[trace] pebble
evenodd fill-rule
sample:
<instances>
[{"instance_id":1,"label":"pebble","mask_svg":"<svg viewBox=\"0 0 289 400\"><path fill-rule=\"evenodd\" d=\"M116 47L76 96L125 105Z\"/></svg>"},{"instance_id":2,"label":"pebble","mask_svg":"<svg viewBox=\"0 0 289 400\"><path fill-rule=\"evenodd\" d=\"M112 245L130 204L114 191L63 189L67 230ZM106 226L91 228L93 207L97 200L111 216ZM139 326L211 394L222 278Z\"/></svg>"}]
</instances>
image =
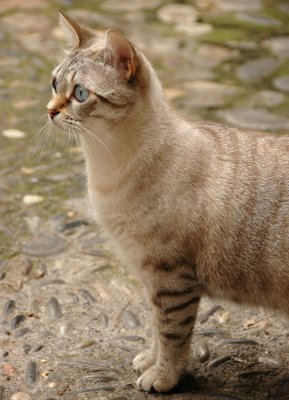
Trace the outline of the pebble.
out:
<instances>
[{"instance_id":1,"label":"pebble","mask_svg":"<svg viewBox=\"0 0 289 400\"><path fill-rule=\"evenodd\" d=\"M57 229L56 228L57 232L62 233L67 231L72 230L78 227L83 226L87 226L88 224L88 222L84 220L77 220L75 221L70 222L60 225Z\"/></svg>"},{"instance_id":2,"label":"pebble","mask_svg":"<svg viewBox=\"0 0 289 400\"><path fill-rule=\"evenodd\" d=\"M16 306L16 304L14 300L7 300L4 305L2 314L3 314L4 317L7 316L13 312Z\"/></svg>"},{"instance_id":3,"label":"pebble","mask_svg":"<svg viewBox=\"0 0 289 400\"><path fill-rule=\"evenodd\" d=\"M274 79L273 80L273 86L277 89L281 90L285 92L289 92L289 75L286 75L278 77Z\"/></svg>"},{"instance_id":4,"label":"pebble","mask_svg":"<svg viewBox=\"0 0 289 400\"><path fill-rule=\"evenodd\" d=\"M44 277L47 273L47 266L42 262L40 262L37 266L36 270L35 271L35 278L39 279L40 278Z\"/></svg>"},{"instance_id":5,"label":"pebble","mask_svg":"<svg viewBox=\"0 0 289 400\"><path fill-rule=\"evenodd\" d=\"M2 357L7 357L9 354L9 352L5 350L1 350L0 354L1 354Z\"/></svg>"},{"instance_id":6,"label":"pebble","mask_svg":"<svg viewBox=\"0 0 289 400\"><path fill-rule=\"evenodd\" d=\"M202 7L202 6L206 9L205 7L206 5L210 7L214 6L218 11L228 12L245 11L253 11L258 10L262 8L262 4L261 0L237 0L239 1L233 0L209 0L211 1L203 0L197 0L195 1L197 6Z\"/></svg>"},{"instance_id":7,"label":"pebble","mask_svg":"<svg viewBox=\"0 0 289 400\"><path fill-rule=\"evenodd\" d=\"M198 318L201 324L206 323L210 316L211 316L217 311L223 308L219 305L213 305L212 307L205 312L199 315Z\"/></svg>"},{"instance_id":8,"label":"pebble","mask_svg":"<svg viewBox=\"0 0 289 400\"><path fill-rule=\"evenodd\" d=\"M71 329L72 331L73 325L71 321L66 321L60 325L59 329L59 333L61 336L65 336Z\"/></svg>"},{"instance_id":9,"label":"pebble","mask_svg":"<svg viewBox=\"0 0 289 400\"><path fill-rule=\"evenodd\" d=\"M23 347L24 353L27 354L31 351L31 347L32 348L30 344L24 344Z\"/></svg>"},{"instance_id":10,"label":"pebble","mask_svg":"<svg viewBox=\"0 0 289 400\"><path fill-rule=\"evenodd\" d=\"M255 108L237 107L235 108L229 109L219 112L219 115L224 118L227 123L243 128L253 129L259 131L264 130L289 129L289 119L272 113L267 110L263 108Z\"/></svg>"},{"instance_id":11,"label":"pebble","mask_svg":"<svg viewBox=\"0 0 289 400\"><path fill-rule=\"evenodd\" d=\"M280 362L279 362L276 360L271 358L263 357L259 357L258 360L259 363L265 364L270 366L274 368L278 368L280 366Z\"/></svg>"},{"instance_id":12,"label":"pebble","mask_svg":"<svg viewBox=\"0 0 289 400\"><path fill-rule=\"evenodd\" d=\"M282 59L288 59L289 57L289 37L287 36L276 36L278 37L273 37L263 42L264 46L270 49L273 54L274 52L274 54Z\"/></svg>"},{"instance_id":13,"label":"pebble","mask_svg":"<svg viewBox=\"0 0 289 400\"><path fill-rule=\"evenodd\" d=\"M208 368L215 368L222 364L231 359L231 356L227 355L224 355L220 356L211 360L207 365Z\"/></svg>"},{"instance_id":14,"label":"pebble","mask_svg":"<svg viewBox=\"0 0 289 400\"><path fill-rule=\"evenodd\" d=\"M259 345L261 344L257 341L253 339L241 338L230 338L228 339L224 339L222 342L222 344L227 345L227 344L234 345L238 345L243 344L248 345L252 345L254 346Z\"/></svg>"},{"instance_id":15,"label":"pebble","mask_svg":"<svg viewBox=\"0 0 289 400\"><path fill-rule=\"evenodd\" d=\"M260 106L271 107L275 107L283 103L286 99L286 98L284 94L276 91L270 90L262 90L258 92L252 97L253 103L254 103Z\"/></svg>"},{"instance_id":16,"label":"pebble","mask_svg":"<svg viewBox=\"0 0 289 400\"><path fill-rule=\"evenodd\" d=\"M195 334L203 336L213 336L222 337L226 334L224 332L218 329L214 328L208 328L210 329L200 330L195 332Z\"/></svg>"},{"instance_id":17,"label":"pebble","mask_svg":"<svg viewBox=\"0 0 289 400\"><path fill-rule=\"evenodd\" d=\"M95 297L86 289L80 289L79 291L82 296L87 302L91 304L91 303L95 303L96 301Z\"/></svg>"},{"instance_id":18,"label":"pebble","mask_svg":"<svg viewBox=\"0 0 289 400\"><path fill-rule=\"evenodd\" d=\"M18 392L14 394L13 394L11 398L11 400L30 400L31 398L29 394L24 392Z\"/></svg>"},{"instance_id":19,"label":"pebble","mask_svg":"<svg viewBox=\"0 0 289 400\"><path fill-rule=\"evenodd\" d=\"M141 336L129 335L127 336L120 336L120 339L123 340L132 342L136 342L140 341L144 343L145 342L145 338Z\"/></svg>"},{"instance_id":20,"label":"pebble","mask_svg":"<svg viewBox=\"0 0 289 400\"><path fill-rule=\"evenodd\" d=\"M185 87L188 92L188 97L186 101L187 105L196 108L218 107L224 105L228 102L230 98L237 95L241 93L242 90L238 87L232 85L222 84L220 83L202 80L196 80L189 82L185 82Z\"/></svg>"},{"instance_id":21,"label":"pebble","mask_svg":"<svg viewBox=\"0 0 289 400\"><path fill-rule=\"evenodd\" d=\"M254 82L259 81L272 74L280 65L280 61L273 57L265 57L267 58L262 58L254 60L249 61L237 68L237 77L244 81L250 82Z\"/></svg>"},{"instance_id":22,"label":"pebble","mask_svg":"<svg viewBox=\"0 0 289 400\"><path fill-rule=\"evenodd\" d=\"M118 378L116 377L111 376L97 375L88 375L80 378L80 379L85 381L90 380L95 380L99 381L104 382L118 381Z\"/></svg>"},{"instance_id":23,"label":"pebble","mask_svg":"<svg viewBox=\"0 0 289 400\"><path fill-rule=\"evenodd\" d=\"M47 305L47 312L48 318L52 320L56 320L60 318L62 315L61 305L55 297L51 297L48 302Z\"/></svg>"},{"instance_id":24,"label":"pebble","mask_svg":"<svg viewBox=\"0 0 289 400\"><path fill-rule=\"evenodd\" d=\"M29 205L33 205L38 204L44 201L45 200L44 197L36 194L28 194L24 196L22 200L24 204Z\"/></svg>"},{"instance_id":25,"label":"pebble","mask_svg":"<svg viewBox=\"0 0 289 400\"><path fill-rule=\"evenodd\" d=\"M27 255L32 256L37 256L42 257L58 254L63 252L66 248L66 241L60 237L55 235L42 235L42 236L35 238L30 242L22 246L22 252Z\"/></svg>"},{"instance_id":26,"label":"pebble","mask_svg":"<svg viewBox=\"0 0 289 400\"><path fill-rule=\"evenodd\" d=\"M16 331L14 336L16 337L14 338L19 338L24 336L30 331L29 328L22 328Z\"/></svg>"},{"instance_id":27,"label":"pebble","mask_svg":"<svg viewBox=\"0 0 289 400\"><path fill-rule=\"evenodd\" d=\"M12 364L6 363L3 366L3 371L6 376L11 377L15 375L16 373L16 369Z\"/></svg>"},{"instance_id":28,"label":"pebble","mask_svg":"<svg viewBox=\"0 0 289 400\"><path fill-rule=\"evenodd\" d=\"M60 364L74 367L86 370L90 370L98 372L101 371L111 372L115 373L119 375L120 373L121 372L117 369L109 367L93 364L85 362L77 361L60 361Z\"/></svg>"},{"instance_id":29,"label":"pebble","mask_svg":"<svg viewBox=\"0 0 289 400\"><path fill-rule=\"evenodd\" d=\"M84 393L94 392L105 391L112 391L116 389L116 387L114 386L100 386L96 387L93 387L81 388L75 391L75 393L79 393L77 394Z\"/></svg>"},{"instance_id":30,"label":"pebble","mask_svg":"<svg viewBox=\"0 0 289 400\"><path fill-rule=\"evenodd\" d=\"M31 271L33 267L33 265L32 261L28 258L26 258L22 263L20 269L21 274L25 276L29 275L29 274Z\"/></svg>"},{"instance_id":31,"label":"pebble","mask_svg":"<svg viewBox=\"0 0 289 400\"><path fill-rule=\"evenodd\" d=\"M7 129L2 131L2 135L7 138L12 139L21 139L26 137L26 133L20 130L16 129Z\"/></svg>"},{"instance_id":32,"label":"pebble","mask_svg":"<svg viewBox=\"0 0 289 400\"><path fill-rule=\"evenodd\" d=\"M12 329L16 329L20 323L24 321L26 319L25 315L20 314L18 315L17 315L12 319L10 324L11 328Z\"/></svg>"},{"instance_id":33,"label":"pebble","mask_svg":"<svg viewBox=\"0 0 289 400\"><path fill-rule=\"evenodd\" d=\"M27 366L26 369L24 377L24 380L27 385L34 385L37 381L37 374L38 376L37 370L37 366L36 362L32 361L30 361Z\"/></svg>"},{"instance_id":34,"label":"pebble","mask_svg":"<svg viewBox=\"0 0 289 400\"><path fill-rule=\"evenodd\" d=\"M122 314L122 321L124 328L129 329L134 329L140 326L141 325L138 319L134 313L132 311L128 310L124 310L124 311Z\"/></svg>"},{"instance_id":35,"label":"pebble","mask_svg":"<svg viewBox=\"0 0 289 400\"><path fill-rule=\"evenodd\" d=\"M236 13L236 19L240 21L259 26L266 27L278 27L281 25L281 21L275 18L265 15L258 13L249 13L244 12L240 13Z\"/></svg>"},{"instance_id":36,"label":"pebble","mask_svg":"<svg viewBox=\"0 0 289 400\"><path fill-rule=\"evenodd\" d=\"M96 342L96 340L94 339L85 339L83 340L76 345L76 348L79 349L83 349L91 346L95 344Z\"/></svg>"},{"instance_id":37,"label":"pebble","mask_svg":"<svg viewBox=\"0 0 289 400\"><path fill-rule=\"evenodd\" d=\"M206 342L204 341L200 341L195 344L193 354L194 359L198 361L203 362L207 361L210 357L210 354L208 346Z\"/></svg>"},{"instance_id":38,"label":"pebble","mask_svg":"<svg viewBox=\"0 0 289 400\"><path fill-rule=\"evenodd\" d=\"M197 21L198 15L197 11L192 5L186 4L180 4L170 3L172 4L167 4L158 9L157 14L158 18L163 22L167 23L180 24L191 24Z\"/></svg>"}]
</instances>

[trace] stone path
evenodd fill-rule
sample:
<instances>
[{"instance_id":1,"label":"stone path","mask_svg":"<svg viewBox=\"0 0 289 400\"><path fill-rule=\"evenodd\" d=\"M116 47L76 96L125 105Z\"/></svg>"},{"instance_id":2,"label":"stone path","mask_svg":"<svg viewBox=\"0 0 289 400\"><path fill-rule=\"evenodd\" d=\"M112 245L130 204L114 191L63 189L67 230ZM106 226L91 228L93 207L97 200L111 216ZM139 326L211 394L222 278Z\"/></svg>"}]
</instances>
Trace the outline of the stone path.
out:
<instances>
[{"instance_id":1,"label":"stone path","mask_svg":"<svg viewBox=\"0 0 289 400\"><path fill-rule=\"evenodd\" d=\"M92 223L85 200L83 178L83 160L80 150L72 139L67 140L59 133L46 132L43 127L46 121L45 108L50 96L50 74L54 64L61 59L62 34L57 25L57 9L61 9L73 17L102 33L107 27L114 27L122 31L145 52L157 70L168 98L181 114L191 119L208 118L247 128L271 130L277 134L289 129L289 7L286 0L199 0L176 3L159 0L101 0L97 1L63 0L0 0L0 227L0 307L1 311L0 344L0 400L160 399L166 396L138 392L134 386L136 376L131 367L132 357L150 343L149 315L140 286L126 271L114 254L100 227ZM289 399L289 372L288 323L279 316L259 310L243 310L228 304L219 304L204 298L201 307L193 343L188 375L168 398L179 400L193 399L198 400L278 400Z\"/></svg>"}]
</instances>

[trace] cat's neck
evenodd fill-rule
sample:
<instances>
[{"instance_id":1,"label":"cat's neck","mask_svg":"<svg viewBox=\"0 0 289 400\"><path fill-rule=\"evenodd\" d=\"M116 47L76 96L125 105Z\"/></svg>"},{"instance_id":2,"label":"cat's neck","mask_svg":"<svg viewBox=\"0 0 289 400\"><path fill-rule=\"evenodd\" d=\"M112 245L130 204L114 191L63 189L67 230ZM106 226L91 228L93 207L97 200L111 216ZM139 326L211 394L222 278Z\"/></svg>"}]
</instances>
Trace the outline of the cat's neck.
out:
<instances>
[{"instance_id":1,"label":"cat's neck","mask_svg":"<svg viewBox=\"0 0 289 400\"><path fill-rule=\"evenodd\" d=\"M123 171L127 169L134 159L145 157L149 153L157 152L160 147L166 141L168 136L174 133L177 118L169 107L163 95L160 83L148 64L149 72L149 85L147 84L145 92L139 95L143 98L134 104L127 117L115 124L111 124L106 121L95 120L94 127L92 123L90 130L96 137L90 135L86 135L85 140L82 141L86 162L88 178L89 183L104 185L105 184L111 185L114 180L118 179Z\"/></svg>"}]
</instances>

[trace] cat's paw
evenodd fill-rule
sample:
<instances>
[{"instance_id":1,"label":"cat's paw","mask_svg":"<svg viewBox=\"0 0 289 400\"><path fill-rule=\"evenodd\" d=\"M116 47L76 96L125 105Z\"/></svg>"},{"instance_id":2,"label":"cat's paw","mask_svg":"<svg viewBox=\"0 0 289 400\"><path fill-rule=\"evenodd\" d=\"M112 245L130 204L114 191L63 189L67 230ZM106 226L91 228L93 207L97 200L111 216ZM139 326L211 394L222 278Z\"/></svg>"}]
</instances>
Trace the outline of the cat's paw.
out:
<instances>
[{"instance_id":1,"label":"cat's paw","mask_svg":"<svg viewBox=\"0 0 289 400\"><path fill-rule=\"evenodd\" d=\"M145 350L137 355L134 359L133 362L133 366L134 370L140 373L146 372L145 371L156 363L156 355L154 354L149 350Z\"/></svg>"},{"instance_id":2,"label":"cat's paw","mask_svg":"<svg viewBox=\"0 0 289 400\"><path fill-rule=\"evenodd\" d=\"M137 386L138 390L149 392L153 390L162 393L168 392L176 386L178 382L180 377L174 376L168 372L167 374L163 371L157 368L157 366L153 366L148 369L138 378L137 382Z\"/></svg>"}]
</instances>

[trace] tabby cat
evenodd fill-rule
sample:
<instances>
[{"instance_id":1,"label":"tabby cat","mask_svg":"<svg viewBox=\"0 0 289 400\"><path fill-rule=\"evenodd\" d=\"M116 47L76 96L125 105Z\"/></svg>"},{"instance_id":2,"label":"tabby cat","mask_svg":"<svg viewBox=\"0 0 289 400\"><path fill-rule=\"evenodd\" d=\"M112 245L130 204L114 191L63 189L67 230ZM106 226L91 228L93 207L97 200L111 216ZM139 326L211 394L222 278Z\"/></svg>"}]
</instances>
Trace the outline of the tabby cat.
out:
<instances>
[{"instance_id":1,"label":"tabby cat","mask_svg":"<svg viewBox=\"0 0 289 400\"><path fill-rule=\"evenodd\" d=\"M289 314L289 137L247 132L213 123L188 123L175 114L167 103L160 83L152 67L143 54L115 30L108 30L103 39L66 16L60 14L60 22L70 42L70 50L52 73L53 98L48 105L48 113L53 124L67 132L71 130L80 133L86 163L88 194L97 218L115 243L119 252L143 283L153 316L153 340L151 348L135 357L133 367L141 374L136 383L139 390L165 392L170 391L178 382L185 370L190 352L190 342L201 296L205 295L253 305L260 305Z\"/></svg>"}]
</instances>

